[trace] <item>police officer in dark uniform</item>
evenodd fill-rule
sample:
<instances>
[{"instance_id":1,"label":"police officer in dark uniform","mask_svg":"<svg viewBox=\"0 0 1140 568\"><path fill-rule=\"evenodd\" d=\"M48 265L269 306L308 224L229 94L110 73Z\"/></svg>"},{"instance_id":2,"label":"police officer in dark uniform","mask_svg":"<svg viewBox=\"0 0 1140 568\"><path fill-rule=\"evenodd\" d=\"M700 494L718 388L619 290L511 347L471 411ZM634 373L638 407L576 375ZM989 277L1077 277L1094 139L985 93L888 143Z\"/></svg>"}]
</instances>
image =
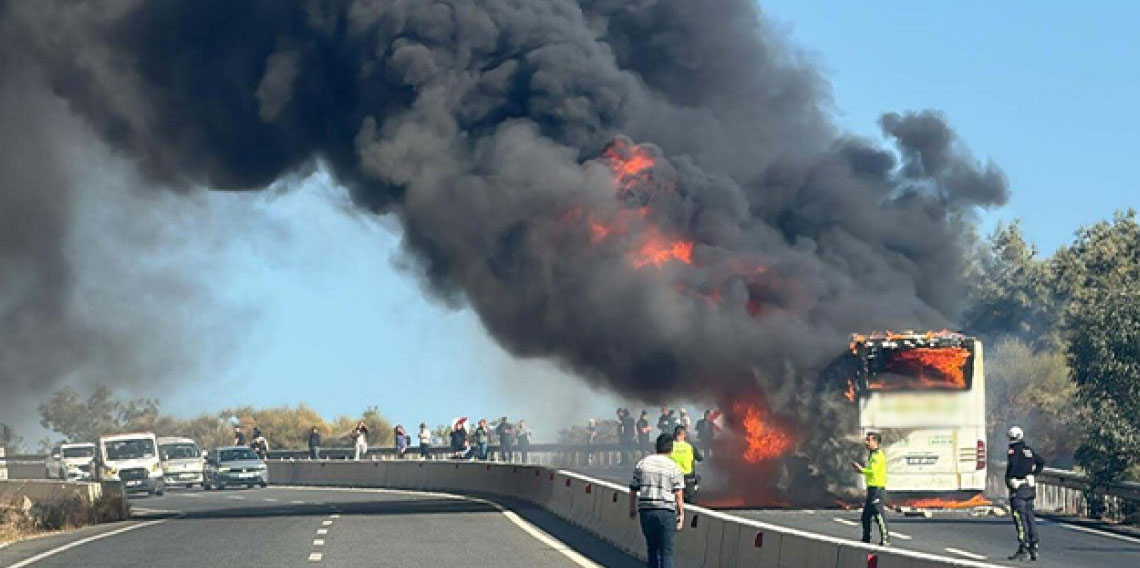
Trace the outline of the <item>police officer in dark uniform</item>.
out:
<instances>
[{"instance_id":1,"label":"police officer in dark uniform","mask_svg":"<svg viewBox=\"0 0 1140 568\"><path fill-rule=\"evenodd\" d=\"M1041 473L1044 467L1044 460L1024 442L1024 432L1020 427L1014 426L1008 430L1009 445L1007 467L1004 479L1010 492L1010 508L1017 532L1019 547L1009 560L1038 560L1038 539L1035 527L1033 508L1036 495L1035 484L1035 476Z\"/></svg>"}]
</instances>

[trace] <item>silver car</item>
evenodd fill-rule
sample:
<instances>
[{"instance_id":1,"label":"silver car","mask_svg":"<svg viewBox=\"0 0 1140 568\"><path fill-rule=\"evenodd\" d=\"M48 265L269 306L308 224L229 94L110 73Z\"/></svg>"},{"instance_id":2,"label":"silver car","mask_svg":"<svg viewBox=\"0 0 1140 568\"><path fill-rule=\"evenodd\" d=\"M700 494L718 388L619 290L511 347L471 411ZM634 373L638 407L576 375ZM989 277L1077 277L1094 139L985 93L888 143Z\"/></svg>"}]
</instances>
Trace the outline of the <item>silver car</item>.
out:
<instances>
[{"instance_id":1,"label":"silver car","mask_svg":"<svg viewBox=\"0 0 1140 568\"><path fill-rule=\"evenodd\" d=\"M258 485L264 488L268 485L269 477L267 465L255 454L251 448L242 446L216 448L207 454L204 489L216 488L220 490L228 486L239 486L243 485L251 488Z\"/></svg>"}]
</instances>

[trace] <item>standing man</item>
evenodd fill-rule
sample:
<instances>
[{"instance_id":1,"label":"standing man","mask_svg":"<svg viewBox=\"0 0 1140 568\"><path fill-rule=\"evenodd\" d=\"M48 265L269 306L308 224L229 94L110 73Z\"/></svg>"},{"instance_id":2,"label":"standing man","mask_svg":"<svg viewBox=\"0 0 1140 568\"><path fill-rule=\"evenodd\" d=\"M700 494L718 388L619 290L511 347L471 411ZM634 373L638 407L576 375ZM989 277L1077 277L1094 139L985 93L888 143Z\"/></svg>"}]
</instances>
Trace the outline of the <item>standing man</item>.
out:
<instances>
[{"instance_id":1,"label":"standing man","mask_svg":"<svg viewBox=\"0 0 1140 568\"><path fill-rule=\"evenodd\" d=\"M592 449L597 437L597 428L596 419L590 418L588 421L586 429L586 438L585 443L587 447L586 450L586 459L587 465L592 464L593 456L593 449Z\"/></svg>"},{"instance_id":2,"label":"standing man","mask_svg":"<svg viewBox=\"0 0 1140 568\"><path fill-rule=\"evenodd\" d=\"M516 430L517 445L521 455L521 460L523 464L527 464L529 459L529 450L531 442L531 431L528 429L524 420L519 420Z\"/></svg>"},{"instance_id":3,"label":"standing man","mask_svg":"<svg viewBox=\"0 0 1140 568\"><path fill-rule=\"evenodd\" d=\"M685 498L688 502L692 503L699 486L699 477L695 472L694 461L703 461L703 457L697 448L687 442L687 430L685 426L679 424L674 431L673 450L670 457L682 471L684 482Z\"/></svg>"},{"instance_id":4,"label":"standing man","mask_svg":"<svg viewBox=\"0 0 1140 568\"><path fill-rule=\"evenodd\" d=\"M873 517L878 527L880 536L880 545L885 546L890 546L889 532L885 518L885 509L884 504L886 480L886 458L884 453L881 449L881 435L877 432L868 432L864 440L865 446L869 452L869 456L866 466L852 461L853 468L865 476L867 496L862 513L862 542L871 543L871 522Z\"/></svg>"},{"instance_id":5,"label":"standing man","mask_svg":"<svg viewBox=\"0 0 1140 568\"><path fill-rule=\"evenodd\" d=\"M702 418L697 421L695 428L696 429L698 445L707 452L711 447L714 435L714 428L711 418L711 410L706 409Z\"/></svg>"},{"instance_id":6,"label":"standing man","mask_svg":"<svg viewBox=\"0 0 1140 568\"><path fill-rule=\"evenodd\" d=\"M647 410L643 409L636 424L639 448L643 457L650 453L650 438L651 430Z\"/></svg>"},{"instance_id":7,"label":"standing man","mask_svg":"<svg viewBox=\"0 0 1140 568\"><path fill-rule=\"evenodd\" d=\"M321 441L318 426L313 426L308 436L308 441L309 455L310 459L316 460L319 459L319 448Z\"/></svg>"},{"instance_id":8,"label":"standing man","mask_svg":"<svg viewBox=\"0 0 1140 568\"><path fill-rule=\"evenodd\" d=\"M651 568L673 568L674 535L684 527L684 482L681 470L671 458L674 442L670 434L660 434L656 440L655 453L640 460L636 465L630 485L629 512L630 517L639 516L647 547L647 566Z\"/></svg>"},{"instance_id":9,"label":"standing man","mask_svg":"<svg viewBox=\"0 0 1140 568\"><path fill-rule=\"evenodd\" d=\"M354 444L354 458L357 462L364 456L366 456L368 448L367 443L367 436L370 430L362 418L351 433Z\"/></svg>"},{"instance_id":10,"label":"standing man","mask_svg":"<svg viewBox=\"0 0 1140 568\"><path fill-rule=\"evenodd\" d=\"M621 465L626 466L631 466L633 446L636 434L634 430L634 421L628 409L620 408L617 411L618 423L618 439L620 451Z\"/></svg>"},{"instance_id":11,"label":"standing man","mask_svg":"<svg viewBox=\"0 0 1140 568\"><path fill-rule=\"evenodd\" d=\"M232 445L237 446L246 446L246 438L240 426L241 425L234 425L234 440Z\"/></svg>"},{"instance_id":12,"label":"standing man","mask_svg":"<svg viewBox=\"0 0 1140 568\"><path fill-rule=\"evenodd\" d=\"M672 430L669 426L669 410L667 406L662 406L660 415L657 422L657 428L660 432L660 433L672 435Z\"/></svg>"},{"instance_id":13,"label":"standing man","mask_svg":"<svg viewBox=\"0 0 1140 568\"><path fill-rule=\"evenodd\" d=\"M479 421L474 434L474 439L476 446L476 455L477 459L485 461L489 458L489 428L487 420L484 418Z\"/></svg>"},{"instance_id":14,"label":"standing man","mask_svg":"<svg viewBox=\"0 0 1140 568\"><path fill-rule=\"evenodd\" d=\"M420 459L425 460L430 458L430 450L433 434L425 422L421 422L418 434L420 453Z\"/></svg>"},{"instance_id":15,"label":"standing man","mask_svg":"<svg viewBox=\"0 0 1140 568\"><path fill-rule=\"evenodd\" d=\"M1036 495L1035 484L1035 476L1041 473L1044 467L1044 460L1024 442L1024 432L1019 426L1013 426L1008 430L1009 445L1007 466L1005 474L1005 481L1010 493L1010 506L1017 533L1019 548L1009 559L1014 560L1038 560L1038 537L1036 532L1033 508Z\"/></svg>"},{"instance_id":16,"label":"standing man","mask_svg":"<svg viewBox=\"0 0 1140 568\"><path fill-rule=\"evenodd\" d=\"M508 463L513 461L513 449L515 444L516 434L514 426L509 422L507 417L503 416L499 424L496 429L499 440L500 448L500 456L501 460Z\"/></svg>"}]
</instances>

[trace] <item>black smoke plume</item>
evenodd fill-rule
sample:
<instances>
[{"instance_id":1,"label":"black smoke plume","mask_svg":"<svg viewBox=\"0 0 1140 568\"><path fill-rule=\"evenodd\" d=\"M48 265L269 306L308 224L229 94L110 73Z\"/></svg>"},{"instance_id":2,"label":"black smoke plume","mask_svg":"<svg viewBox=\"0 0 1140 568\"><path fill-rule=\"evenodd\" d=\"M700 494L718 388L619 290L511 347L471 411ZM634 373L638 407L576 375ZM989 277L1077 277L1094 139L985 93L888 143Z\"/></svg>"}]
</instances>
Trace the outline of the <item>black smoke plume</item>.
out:
<instances>
[{"instance_id":1,"label":"black smoke plume","mask_svg":"<svg viewBox=\"0 0 1140 568\"><path fill-rule=\"evenodd\" d=\"M453 305L470 305L499 342L517 356L554 358L594 384L640 399L752 397L794 430L827 428L798 414L805 393L817 392L817 375L845 346L848 333L861 330L944 327L957 317L963 224L977 207L1001 206L1009 193L1001 170L973 159L937 112L887 114L880 123L894 150L837 131L828 116L828 84L761 16L753 0L501 0L306 2L170 1L155 2L10 2L3 5L4 30L36 60L52 89L105 140L158 185L257 191L287 174L323 166L369 211L394 214L403 222L406 251L417 259L427 290ZM651 176L633 181L635 200L619 199L610 152L614 141L656 157ZM652 232L693 243L690 263L675 261L636 268L629 258ZM591 236L590 217L609 221L630 217L621 230L601 241Z\"/></svg>"}]
</instances>

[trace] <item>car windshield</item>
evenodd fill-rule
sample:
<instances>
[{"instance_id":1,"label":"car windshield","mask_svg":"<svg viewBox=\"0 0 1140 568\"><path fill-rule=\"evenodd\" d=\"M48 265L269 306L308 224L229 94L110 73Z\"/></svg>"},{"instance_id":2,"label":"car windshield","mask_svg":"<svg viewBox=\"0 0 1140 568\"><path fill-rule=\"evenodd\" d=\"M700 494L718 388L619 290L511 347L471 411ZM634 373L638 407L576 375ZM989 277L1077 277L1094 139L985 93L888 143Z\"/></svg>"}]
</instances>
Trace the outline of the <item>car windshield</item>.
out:
<instances>
[{"instance_id":1,"label":"car windshield","mask_svg":"<svg viewBox=\"0 0 1140 568\"><path fill-rule=\"evenodd\" d=\"M63 458L89 458L95 456L95 451L94 447L75 447L71 448L63 448L62 452Z\"/></svg>"},{"instance_id":2,"label":"car windshield","mask_svg":"<svg viewBox=\"0 0 1140 568\"><path fill-rule=\"evenodd\" d=\"M237 449L231 449L219 450L219 461L224 462L250 460L257 460L258 456L250 449L246 448L241 448Z\"/></svg>"},{"instance_id":3,"label":"car windshield","mask_svg":"<svg viewBox=\"0 0 1140 568\"><path fill-rule=\"evenodd\" d=\"M151 457L155 457L155 444L153 440L149 439L131 439L125 440L106 441L103 445L106 453L107 459L112 461L133 459Z\"/></svg>"},{"instance_id":4,"label":"car windshield","mask_svg":"<svg viewBox=\"0 0 1140 568\"><path fill-rule=\"evenodd\" d=\"M186 459L199 458L201 454L197 446L191 443L177 443L173 444L165 444L160 446L161 452L163 459Z\"/></svg>"}]
</instances>

